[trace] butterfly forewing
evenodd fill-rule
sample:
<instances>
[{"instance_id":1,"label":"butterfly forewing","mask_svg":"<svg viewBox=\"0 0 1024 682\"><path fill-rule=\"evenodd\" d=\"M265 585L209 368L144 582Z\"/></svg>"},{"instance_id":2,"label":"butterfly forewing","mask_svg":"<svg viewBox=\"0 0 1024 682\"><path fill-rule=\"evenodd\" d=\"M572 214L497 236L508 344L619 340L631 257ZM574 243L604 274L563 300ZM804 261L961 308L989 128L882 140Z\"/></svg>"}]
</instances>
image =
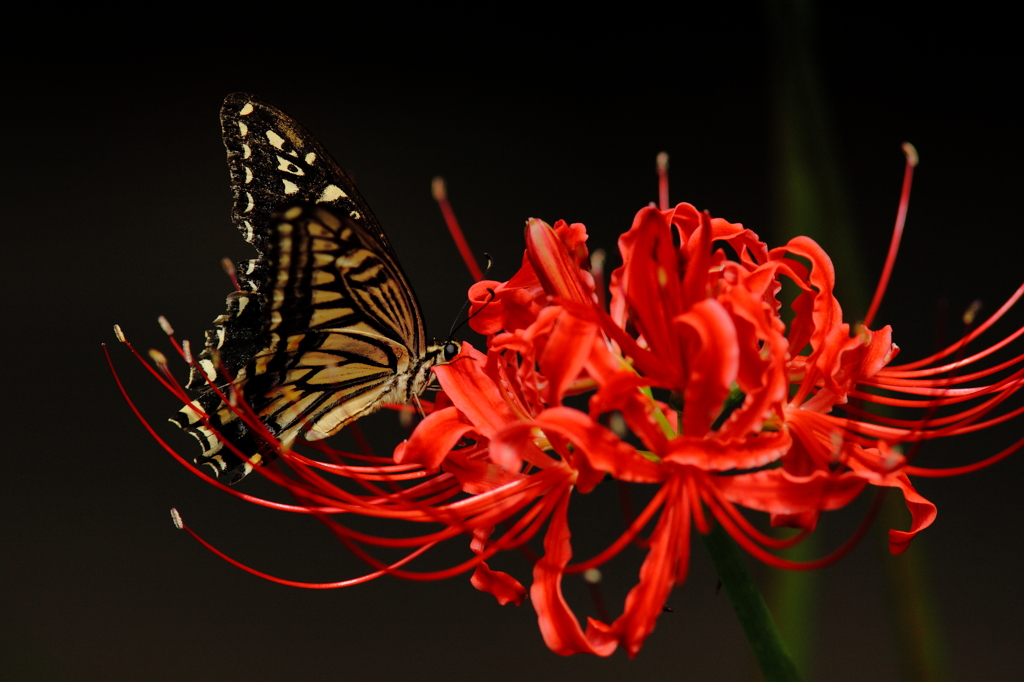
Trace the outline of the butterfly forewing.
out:
<instances>
[{"instance_id":1,"label":"butterfly forewing","mask_svg":"<svg viewBox=\"0 0 1024 682\"><path fill-rule=\"evenodd\" d=\"M204 451L197 461L236 482L252 468L236 451L258 464L298 437L323 438L386 402L406 402L426 388L431 365L444 360L441 346L426 347L422 317L415 296L382 229L350 180L311 134L276 107L251 95L240 93L227 96L220 114L234 197L232 218L246 240L256 248L258 257L237 266L239 290L228 297L228 312L216 319L189 385L203 389L198 398L171 420L197 437ZM243 408L224 403L221 396L235 391L244 399ZM250 409L261 424L253 430L239 414ZM224 377L236 379L230 387Z\"/></svg>"}]
</instances>

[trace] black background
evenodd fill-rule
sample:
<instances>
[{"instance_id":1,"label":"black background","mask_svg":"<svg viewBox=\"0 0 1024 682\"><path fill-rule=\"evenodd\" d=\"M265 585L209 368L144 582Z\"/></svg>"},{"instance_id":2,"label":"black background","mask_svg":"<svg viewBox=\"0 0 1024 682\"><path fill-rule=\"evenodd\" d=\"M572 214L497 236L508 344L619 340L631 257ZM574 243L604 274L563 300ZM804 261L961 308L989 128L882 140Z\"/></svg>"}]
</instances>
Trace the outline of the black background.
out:
<instances>
[{"instance_id":1,"label":"black background","mask_svg":"<svg viewBox=\"0 0 1024 682\"><path fill-rule=\"evenodd\" d=\"M136 37L116 51L101 51L86 38L46 53L15 51L3 134L5 431L0 506L0 677L51 680L532 679L755 680L748 647L698 542L689 575L638 658L558 657L544 648L531 605L500 607L461 577L427 584L385 579L340 591L306 591L270 584L231 567L173 528L167 510L175 505L198 532L232 555L264 571L299 580L326 581L358 576L363 568L315 521L255 508L210 488L166 455L142 429L117 392L99 345L107 341L134 398L162 435L189 458L196 446L163 420L177 408L114 340L111 325L119 322L139 348L168 348L154 318L166 314L182 338L198 341L231 289L217 261L250 257L228 218L230 196L217 116L222 97L239 89L266 97L305 123L351 174L387 230L422 303L431 334L444 337L470 283L430 195L430 178L442 174L470 245L495 256L494 278L506 279L518 266L526 217L584 222L595 246L610 250L637 210L656 198L655 154L671 153L672 197L752 228L773 245L782 240L768 26L756 5L624 23L599 34L537 20L512 37L488 26L452 31L451 17L426 17L414 31L368 30L327 19L257 27L226 26L219 41L179 38L152 45ZM992 312L1021 282L1020 62L999 16L933 17L907 11L856 15L831 9L819 15L813 29L836 154L869 283L881 269L902 179L901 141L911 140L921 153L906 237L879 324L891 324L908 360L934 349L937 300L946 300L953 320L975 298ZM1020 482L1024 461L1020 456L968 477L919 481L919 491L938 505L940 516L914 547L926 561L954 679L1011 680L1022 670ZM898 636L885 605L887 557L876 533L842 562L822 572L815 680L900 680ZM580 558L606 544L622 527L613 493L572 508ZM925 449L918 463L946 465L975 461L1011 443L1022 430L1016 425ZM608 598L614 612L635 576L636 557L606 568ZM862 504L824 525L823 551L840 543L864 509ZM386 412L366 424L380 450L402 438L395 416ZM441 568L466 554L461 540L423 565ZM581 581L569 578L566 591L582 613L590 613ZM499 563L529 583L526 561L511 556ZM1018 310L989 340L1020 326L1024 317Z\"/></svg>"}]
</instances>

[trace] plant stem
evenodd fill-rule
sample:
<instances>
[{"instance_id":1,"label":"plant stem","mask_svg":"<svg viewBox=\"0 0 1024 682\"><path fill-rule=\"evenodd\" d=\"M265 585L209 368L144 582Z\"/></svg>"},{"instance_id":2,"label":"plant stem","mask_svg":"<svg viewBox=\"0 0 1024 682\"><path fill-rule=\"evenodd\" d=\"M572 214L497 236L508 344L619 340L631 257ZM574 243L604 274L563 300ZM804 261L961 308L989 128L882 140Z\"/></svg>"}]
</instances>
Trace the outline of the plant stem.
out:
<instances>
[{"instance_id":1,"label":"plant stem","mask_svg":"<svg viewBox=\"0 0 1024 682\"><path fill-rule=\"evenodd\" d=\"M716 524L708 535L699 535L710 555L716 571L744 631L766 682L800 682L799 674L784 644L774 621L748 570L740 549L720 525Z\"/></svg>"}]
</instances>

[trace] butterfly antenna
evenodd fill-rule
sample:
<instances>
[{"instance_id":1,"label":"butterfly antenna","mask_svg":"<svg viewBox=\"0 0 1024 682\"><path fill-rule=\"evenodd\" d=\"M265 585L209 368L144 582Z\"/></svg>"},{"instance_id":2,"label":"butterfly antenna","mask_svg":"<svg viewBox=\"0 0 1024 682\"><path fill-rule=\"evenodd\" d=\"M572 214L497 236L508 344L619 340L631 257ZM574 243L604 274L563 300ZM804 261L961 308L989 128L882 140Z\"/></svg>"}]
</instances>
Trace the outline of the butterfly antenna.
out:
<instances>
[{"instance_id":1,"label":"butterfly antenna","mask_svg":"<svg viewBox=\"0 0 1024 682\"><path fill-rule=\"evenodd\" d=\"M449 332L448 339L453 339L456 331L466 324L477 315L488 305L493 301L496 296L495 290L489 288L487 290L491 297L475 312L467 317L462 323L458 323L458 319L465 311L471 302L467 299L460 310ZM486 267L482 275L481 280L488 274L493 264L493 258L485 252L484 256L487 263Z\"/></svg>"}]
</instances>

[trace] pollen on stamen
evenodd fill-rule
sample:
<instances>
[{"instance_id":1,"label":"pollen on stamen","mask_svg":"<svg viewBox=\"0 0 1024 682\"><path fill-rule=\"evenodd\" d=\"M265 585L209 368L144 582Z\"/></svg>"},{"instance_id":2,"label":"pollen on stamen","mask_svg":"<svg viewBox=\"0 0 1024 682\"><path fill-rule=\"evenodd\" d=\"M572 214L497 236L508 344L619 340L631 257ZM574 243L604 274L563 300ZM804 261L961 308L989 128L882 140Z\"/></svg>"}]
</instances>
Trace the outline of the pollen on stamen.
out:
<instances>
[{"instance_id":1,"label":"pollen on stamen","mask_svg":"<svg viewBox=\"0 0 1024 682\"><path fill-rule=\"evenodd\" d=\"M668 182L668 177L669 155L663 151L658 154L656 158L656 164L659 181L659 210L667 210L669 207Z\"/></svg>"},{"instance_id":2,"label":"pollen on stamen","mask_svg":"<svg viewBox=\"0 0 1024 682\"><path fill-rule=\"evenodd\" d=\"M121 328L117 323L113 327L115 335L119 342L126 343L126 339Z\"/></svg>"},{"instance_id":3,"label":"pollen on stamen","mask_svg":"<svg viewBox=\"0 0 1024 682\"><path fill-rule=\"evenodd\" d=\"M183 530L183 522L181 517L179 513L176 508L171 508L170 512L173 524L179 530Z\"/></svg>"},{"instance_id":4,"label":"pollen on stamen","mask_svg":"<svg viewBox=\"0 0 1024 682\"><path fill-rule=\"evenodd\" d=\"M167 336L173 336L174 332L173 328L169 322L166 317L162 315L158 317L158 322L161 328Z\"/></svg>"},{"instance_id":5,"label":"pollen on stamen","mask_svg":"<svg viewBox=\"0 0 1024 682\"><path fill-rule=\"evenodd\" d=\"M590 568L583 572L583 578L588 584L595 585L600 583L602 579L602 574L600 570L596 568Z\"/></svg>"},{"instance_id":6,"label":"pollen on stamen","mask_svg":"<svg viewBox=\"0 0 1024 682\"><path fill-rule=\"evenodd\" d=\"M415 416L412 411L400 410L398 414L400 425L404 431L411 432L415 424Z\"/></svg>"},{"instance_id":7,"label":"pollen on stamen","mask_svg":"<svg viewBox=\"0 0 1024 682\"><path fill-rule=\"evenodd\" d=\"M965 311L962 318L964 324L969 326L973 324L977 315L980 311L982 307L982 302L979 300L974 300Z\"/></svg>"},{"instance_id":8,"label":"pollen on stamen","mask_svg":"<svg viewBox=\"0 0 1024 682\"><path fill-rule=\"evenodd\" d=\"M902 145L902 149L906 156L908 163L915 168L919 162L919 157L915 147L910 142L904 142Z\"/></svg>"},{"instance_id":9,"label":"pollen on stamen","mask_svg":"<svg viewBox=\"0 0 1024 682\"><path fill-rule=\"evenodd\" d=\"M165 355L158 350L154 349L149 349L148 353L153 362L162 368L167 367L167 359Z\"/></svg>"},{"instance_id":10,"label":"pollen on stamen","mask_svg":"<svg viewBox=\"0 0 1024 682\"><path fill-rule=\"evenodd\" d=\"M431 188L432 188L432 194L434 199L439 202L447 199L446 184L444 179L440 176L433 177Z\"/></svg>"},{"instance_id":11,"label":"pollen on stamen","mask_svg":"<svg viewBox=\"0 0 1024 682\"><path fill-rule=\"evenodd\" d=\"M191 353L191 348L189 340L185 339L182 343L182 347L183 357L186 363L190 365L193 364L193 357Z\"/></svg>"},{"instance_id":12,"label":"pollen on stamen","mask_svg":"<svg viewBox=\"0 0 1024 682\"><path fill-rule=\"evenodd\" d=\"M904 463L905 459L902 453L902 449L898 444L890 447L890 451L881 462L882 466L885 471L890 472L900 467Z\"/></svg>"},{"instance_id":13,"label":"pollen on stamen","mask_svg":"<svg viewBox=\"0 0 1024 682\"><path fill-rule=\"evenodd\" d=\"M837 431L833 431L830 435L830 460L834 463L840 462L844 440L843 435Z\"/></svg>"},{"instance_id":14,"label":"pollen on stamen","mask_svg":"<svg viewBox=\"0 0 1024 682\"><path fill-rule=\"evenodd\" d=\"M613 433L621 439L624 439L628 434L628 429L624 417L618 412L613 412L609 417L608 422L608 426Z\"/></svg>"},{"instance_id":15,"label":"pollen on stamen","mask_svg":"<svg viewBox=\"0 0 1024 682\"><path fill-rule=\"evenodd\" d=\"M229 258L225 257L221 259L221 265L225 272L231 280L236 290L241 290L237 278L237 272L234 264Z\"/></svg>"}]
</instances>

